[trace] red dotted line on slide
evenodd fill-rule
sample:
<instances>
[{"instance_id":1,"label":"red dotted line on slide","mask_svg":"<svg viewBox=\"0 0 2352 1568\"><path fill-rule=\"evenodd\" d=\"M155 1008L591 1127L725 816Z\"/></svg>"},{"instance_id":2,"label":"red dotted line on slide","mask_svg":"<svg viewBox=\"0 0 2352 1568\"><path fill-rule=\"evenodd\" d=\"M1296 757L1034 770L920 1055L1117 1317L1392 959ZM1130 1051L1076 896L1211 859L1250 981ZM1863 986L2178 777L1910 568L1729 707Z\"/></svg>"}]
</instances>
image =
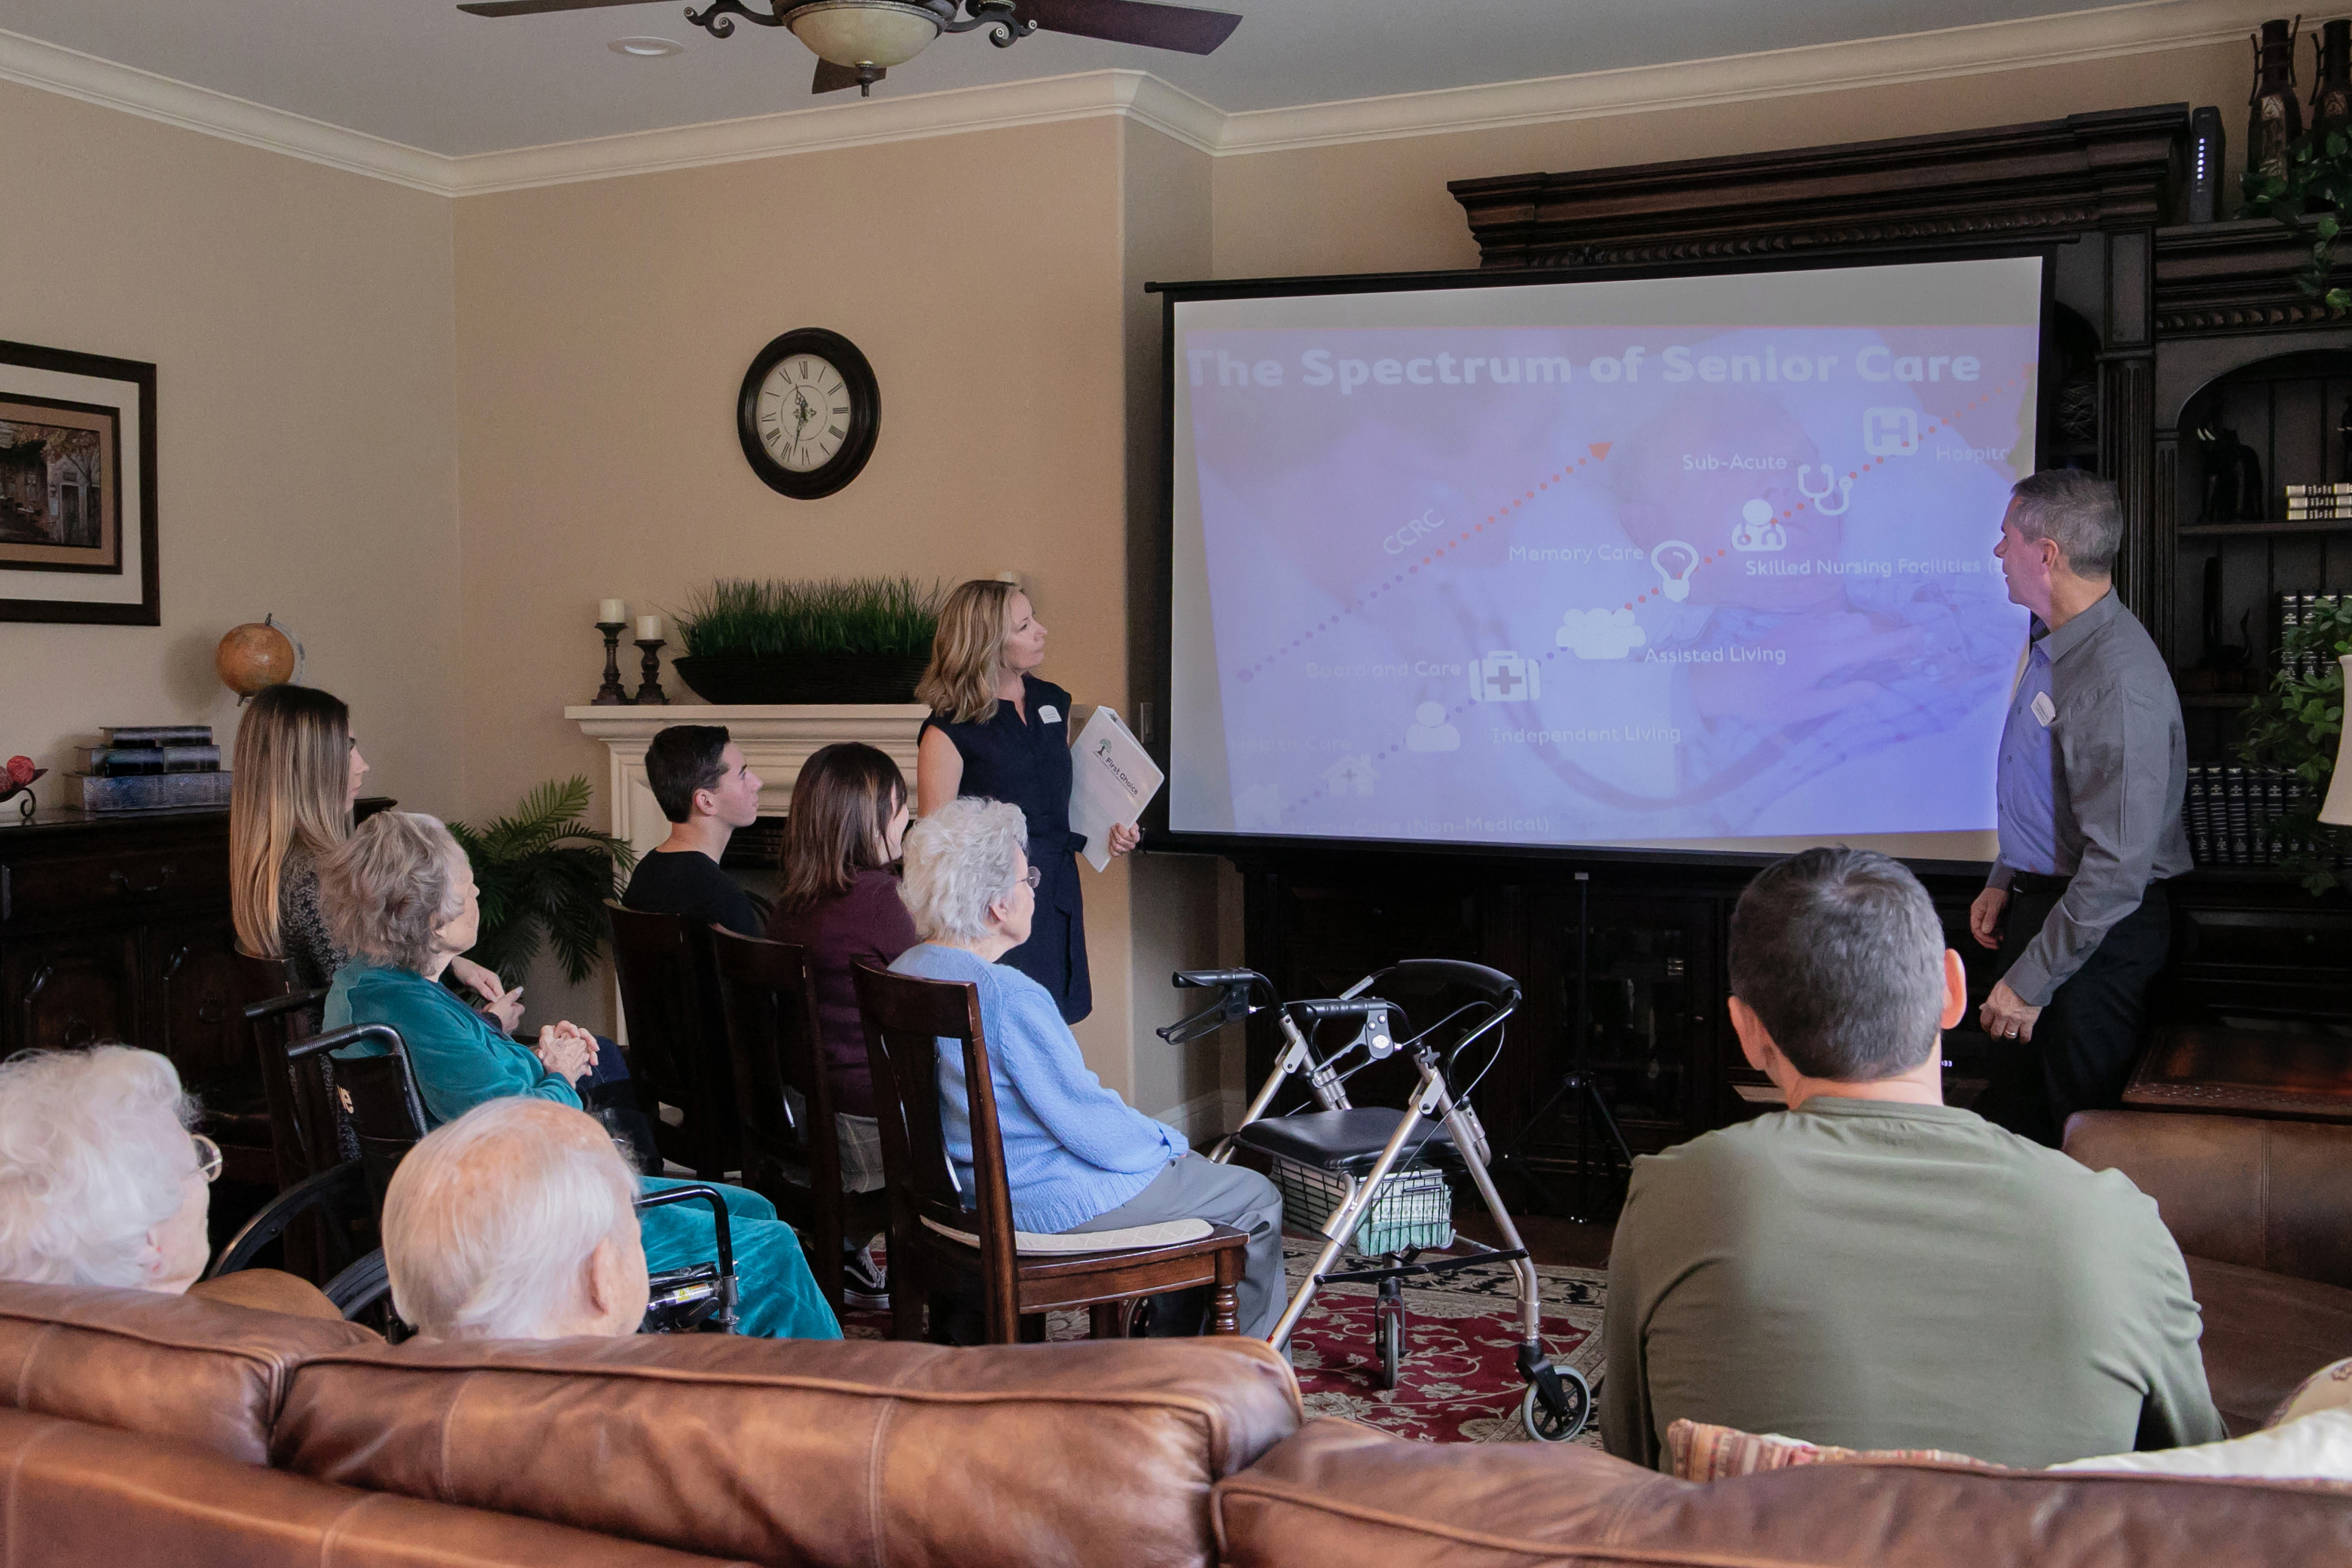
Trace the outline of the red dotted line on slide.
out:
<instances>
[{"instance_id":1,"label":"red dotted line on slide","mask_svg":"<svg viewBox=\"0 0 2352 1568\"><path fill-rule=\"evenodd\" d=\"M1604 460L1613 443L1591 443L1589 458L1580 458L1538 484L1537 489L1502 502L1480 523L1430 549L1418 564L1409 564L1402 571L1360 593L1339 610L1238 671L1235 676L1244 682L1253 679L1255 674L1302 647L1339 624L1348 616L1359 613L1379 596L1405 584L1408 579L1472 540L1489 524L1493 524L1589 464Z\"/></svg>"}]
</instances>

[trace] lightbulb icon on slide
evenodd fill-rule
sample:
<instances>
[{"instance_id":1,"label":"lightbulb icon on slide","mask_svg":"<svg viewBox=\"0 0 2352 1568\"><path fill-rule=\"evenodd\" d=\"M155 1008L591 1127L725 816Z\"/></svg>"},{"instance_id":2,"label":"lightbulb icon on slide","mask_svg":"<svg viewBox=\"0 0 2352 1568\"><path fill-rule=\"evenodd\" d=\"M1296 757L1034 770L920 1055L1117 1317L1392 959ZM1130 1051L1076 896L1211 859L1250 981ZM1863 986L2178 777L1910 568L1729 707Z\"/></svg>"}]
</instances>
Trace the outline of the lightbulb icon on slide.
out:
<instances>
[{"instance_id":1,"label":"lightbulb icon on slide","mask_svg":"<svg viewBox=\"0 0 2352 1568\"><path fill-rule=\"evenodd\" d=\"M1668 540L1651 548L1649 560L1661 575L1663 596L1676 603L1686 601L1690 592L1690 577L1701 563L1701 553L1692 545L1680 540Z\"/></svg>"}]
</instances>

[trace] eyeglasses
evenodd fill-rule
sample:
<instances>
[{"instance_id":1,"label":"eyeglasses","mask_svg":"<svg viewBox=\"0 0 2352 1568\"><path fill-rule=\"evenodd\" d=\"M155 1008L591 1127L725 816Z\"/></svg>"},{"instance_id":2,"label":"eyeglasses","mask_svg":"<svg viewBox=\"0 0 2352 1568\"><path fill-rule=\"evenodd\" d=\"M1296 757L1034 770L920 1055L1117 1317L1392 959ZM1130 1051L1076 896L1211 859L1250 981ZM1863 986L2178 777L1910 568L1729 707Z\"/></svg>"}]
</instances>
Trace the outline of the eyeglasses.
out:
<instances>
[{"instance_id":1,"label":"eyeglasses","mask_svg":"<svg viewBox=\"0 0 2352 1568\"><path fill-rule=\"evenodd\" d=\"M207 1184L213 1184L221 1173L224 1163L224 1152L215 1141L201 1133L192 1133L191 1137L198 1163L196 1172Z\"/></svg>"},{"instance_id":2,"label":"eyeglasses","mask_svg":"<svg viewBox=\"0 0 2352 1568\"><path fill-rule=\"evenodd\" d=\"M1042 868L1032 865L1024 875L1022 881L1034 891L1042 886Z\"/></svg>"}]
</instances>

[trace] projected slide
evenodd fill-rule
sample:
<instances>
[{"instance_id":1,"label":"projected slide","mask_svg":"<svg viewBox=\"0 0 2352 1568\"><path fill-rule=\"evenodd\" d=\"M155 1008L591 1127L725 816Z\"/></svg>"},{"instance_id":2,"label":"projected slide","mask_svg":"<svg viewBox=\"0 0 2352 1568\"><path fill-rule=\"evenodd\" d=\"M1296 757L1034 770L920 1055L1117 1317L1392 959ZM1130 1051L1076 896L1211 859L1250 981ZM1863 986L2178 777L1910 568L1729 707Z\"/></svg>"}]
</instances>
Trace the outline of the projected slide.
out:
<instances>
[{"instance_id":1,"label":"projected slide","mask_svg":"<svg viewBox=\"0 0 2352 1568\"><path fill-rule=\"evenodd\" d=\"M1993 826L1993 756L2024 627L1992 556L2010 484L2032 468L2041 263L2026 259L1645 282L1179 302L1175 363L1178 466L1171 826L1181 830L1507 844L1710 844L1894 835L1979 835Z\"/></svg>"}]
</instances>

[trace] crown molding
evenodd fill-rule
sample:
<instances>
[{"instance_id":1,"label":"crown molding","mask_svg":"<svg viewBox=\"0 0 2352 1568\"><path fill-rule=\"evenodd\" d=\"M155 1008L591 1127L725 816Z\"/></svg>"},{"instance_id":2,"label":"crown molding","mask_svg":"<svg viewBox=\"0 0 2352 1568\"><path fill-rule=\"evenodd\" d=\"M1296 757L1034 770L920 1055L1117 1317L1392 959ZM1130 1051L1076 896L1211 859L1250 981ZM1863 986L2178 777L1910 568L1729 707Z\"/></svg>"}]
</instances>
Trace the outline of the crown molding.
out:
<instances>
[{"instance_id":1,"label":"crown molding","mask_svg":"<svg viewBox=\"0 0 2352 1568\"><path fill-rule=\"evenodd\" d=\"M449 158L0 29L0 79L58 93L89 103L352 173L371 176L437 195L449 195Z\"/></svg>"},{"instance_id":2,"label":"crown molding","mask_svg":"<svg viewBox=\"0 0 2352 1568\"><path fill-rule=\"evenodd\" d=\"M2272 0L2142 0L2130 4L2047 16L1684 62L1229 114L1145 72L1115 69L803 109L765 115L452 158L369 135L0 30L0 78L248 145L452 197L1110 115L1129 118L1209 155L1234 155L1535 124L1890 85L2207 46L2237 39L2263 18Z\"/></svg>"},{"instance_id":3,"label":"crown molding","mask_svg":"<svg viewBox=\"0 0 2352 1568\"><path fill-rule=\"evenodd\" d=\"M1892 85L2194 47L2242 39L2276 6L2269 0L2139 0L2124 5L1882 37L1550 78L1228 114L1216 150L1220 154L1248 153L1560 121Z\"/></svg>"}]
</instances>

